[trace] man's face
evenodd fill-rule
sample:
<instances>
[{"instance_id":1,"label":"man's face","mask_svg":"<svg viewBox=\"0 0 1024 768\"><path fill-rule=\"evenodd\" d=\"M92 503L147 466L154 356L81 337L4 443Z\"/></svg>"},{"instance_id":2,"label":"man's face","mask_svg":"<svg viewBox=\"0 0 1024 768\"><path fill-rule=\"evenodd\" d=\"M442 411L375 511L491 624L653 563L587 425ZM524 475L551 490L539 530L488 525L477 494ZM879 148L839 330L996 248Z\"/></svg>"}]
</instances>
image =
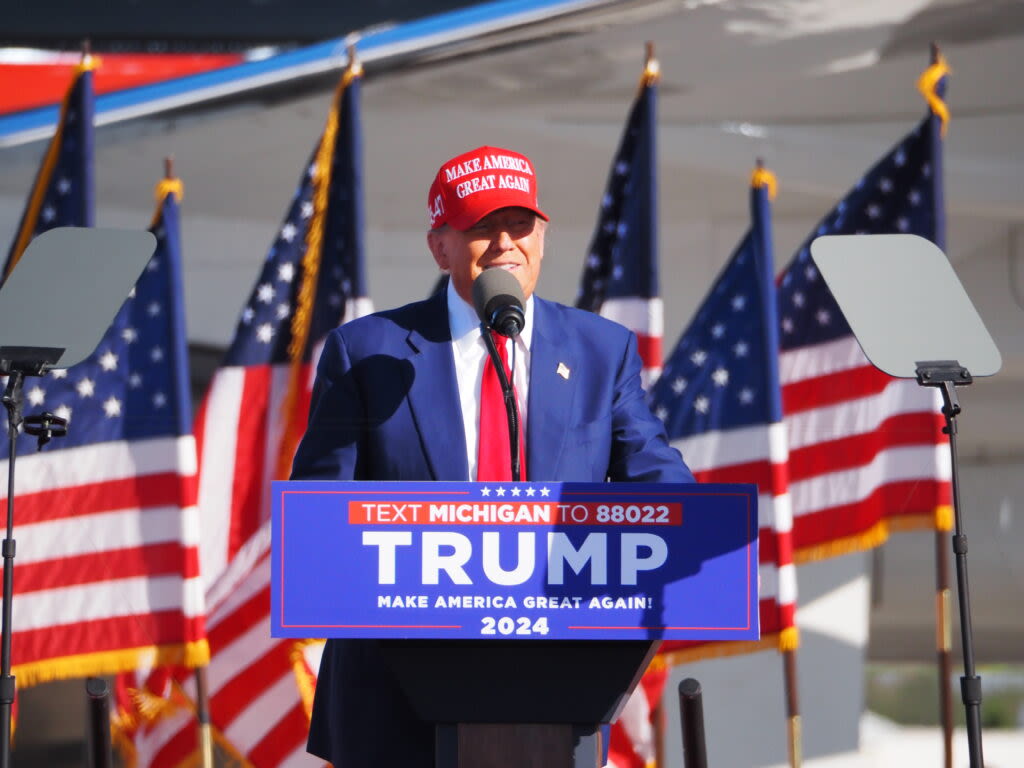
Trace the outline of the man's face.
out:
<instances>
[{"instance_id":1,"label":"man's face","mask_svg":"<svg viewBox=\"0 0 1024 768\"><path fill-rule=\"evenodd\" d=\"M448 226L428 232L428 245L439 267L449 273L454 287L460 297L472 305L472 283L486 268L505 268L518 279L526 299L533 293L539 276L544 247L545 222L529 209L512 207L497 210L484 217L466 231L460 231Z\"/></svg>"}]
</instances>

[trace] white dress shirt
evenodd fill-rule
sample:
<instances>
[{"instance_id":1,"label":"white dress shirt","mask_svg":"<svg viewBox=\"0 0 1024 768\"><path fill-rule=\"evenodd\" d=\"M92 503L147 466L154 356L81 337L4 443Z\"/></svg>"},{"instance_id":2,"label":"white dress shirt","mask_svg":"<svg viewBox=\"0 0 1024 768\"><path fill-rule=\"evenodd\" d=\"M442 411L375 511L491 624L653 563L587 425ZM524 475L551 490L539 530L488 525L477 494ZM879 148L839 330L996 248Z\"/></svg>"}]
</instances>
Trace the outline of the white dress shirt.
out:
<instances>
[{"instance_id":1,"label":"white dress shirt","mask_svg":"<svg viewBox=\"0 0 1024 768\"><path fill-rule=\"evenodd\" d=\"M480 332L480 321L474 308L460 297L449 279L447 289L447 302L453 354L463 422L470 480L477 480L479 430L480 393L487 350ZM525 327L514 342L510 338L505 341L513 376L520 416L521 432L525 440L527 425L527 412L530 360L530 347L532 339L533 295L527 299L524 307Z\"/></svg>"}]
</instances>

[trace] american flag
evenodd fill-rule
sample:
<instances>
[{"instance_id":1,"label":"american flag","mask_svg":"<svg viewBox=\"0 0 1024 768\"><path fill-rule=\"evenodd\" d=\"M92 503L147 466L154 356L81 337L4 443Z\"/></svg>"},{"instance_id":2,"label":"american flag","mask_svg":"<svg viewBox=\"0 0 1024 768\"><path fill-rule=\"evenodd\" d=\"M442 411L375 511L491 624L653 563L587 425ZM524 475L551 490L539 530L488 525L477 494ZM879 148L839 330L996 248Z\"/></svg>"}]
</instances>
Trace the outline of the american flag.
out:
<instances>
[{"instance_id":1,"label":"american flag","mask_svg":"<svg viewBox=\"0 0 1024 768\"><path fill-rule=\"evenodd\" d=\"M94 225L93 113L94 109L93 74L94 60L86 55L75 69L72 82L63 101L55 135L48 146L20 221L17 234L9 250L3 273L4 280L17 263L28 244L37 235L58 226L90 227Z\"/></svg>"},{"instance_id":2,"label":"american flag","mask_svg":"<svg viewBox=\"0 0 1024 768\"><path fill-rule=\"evenodd\" d=\"M589 247L575 306L598 313L627 327L636 334L643 367L643 383L648 387L660 374L662 359L663 305L659 294L657 246L656 108L659 64L649 55L607 180L596 227ZM666 676L662 666L648 671L630 698L619 720L612 726L609 750L609 763L618 768L635 765L643 766L655 753L655 731L652 721Z\"/></svg>"},{"instance_id":3,"label":"american flag","mask_svg":"<svg viewBox=\"0 0 1024 768\"><path fill-rule=\"evenodd\" d=\"M321 644L304 644L270 637L270 532L269 523L248 541L208 593L210 612L208 622L211 662L206 673L211 693L209 701L216 747L231 761L260 768L264 766L317 767L324 763L304 750ZM194 678L188 677L170 695L171 705L163 715L143 724L134 735L135 766L179 766L195 760L198 741L193 703L196 694Z\"/></svg>"},{"instance_id":4,"label":"american flag","mask_svg":"<svg viewBox=\"0 0 1024 768\"><path fill-rule=\"evenodd\" d=\"M361 139L359 115L360 66L353 60L342 78L322 137L305 169L286 216L239 321L224 362L216 373L197 418L196 433L200 454L200 502L203 530L202 566L211 607L210 628L209 706L215 737L221 749L257 768L323 764L304 752L320 645L271 640L269 617L269 497L271 480L287 478L293 452L306 423L315 364L325 335L338 324L371 311L363 268ZM180 713L161 718L135 734L140 766L175 766L192 757L197 744L195 719ZM191 681L184 681L185 696L194 697Z\"/></svg>"},{"instance_id":5,"label":"american flag","mask_svg":"<svg viewBox=\"0 0 1024 768\"><path fill-rule=\"evenodd\" d=\"M576 302L577 307L596 312L625 326L635 333L644 368L643 379L647 387L662 369L663 304L659 294L657 244L656 111L658 71L657 60L649 59L641 79L639 93L631 109L606 185L595 231L590 244Z\"/></svg>"},{"instance_id":6,"label":"american flag","mask_svg":"<svg viewBox=\"0 0 1024 768\"><path fill-rule=\"evenodd\" d=\"M758 484L761 641L750 643L662 643L662 653L672 664L690 658L748 652L765 648L794 649L797 643L795 624L796 582L791 543L792 513L787 480L787 447L779 382L774 275L769 196L775 178L760 168L752 179L751 200L752 225L712 287L667 362L663 373L650 392L650 405L665 424L670 440L681 450L698 482Z\"/></svg>"},{"instance_id":7,"label":"american flag","mask_svg":"<svg viewBox=\"0 0 1024 768\"><path fill-rule=\"evenodd\" d=\"M914 233L942 245L944 222L941 179L941 143L939 119L930 113L876 164L820 222L782 274L778 289L781 382L790 452L789 466L794 515L793 541L798 563L874 546L885 540L889 531L916 527L949 528L951 496L948 440L942 433L939 393L909 380L891 378L869 364L809 255L809 245L818 235Z\"/></svg>"},{"instance_id":8,"label":"american flag","mask_svg":"<svg viewBox=\"0 0 1024 768\"><path fill-rule=\"evenodd\" d=\"M45 409L68 420L68 436L53 440L37 453L33 437L19 437L15 509L19 545L16 563L12 650L14 671L21 686L62 678L115 673L143 664L175 663L193 666L207 662L203 592L199 576L196 498L196 456L188 386L177 203L173 190L163 195L151 229L159 241L156 252L92 356L68 369L56 369L25 384L26 415ZM8 459L6 442L2 449L4 473Z\"/></svg>"}]
</instances>

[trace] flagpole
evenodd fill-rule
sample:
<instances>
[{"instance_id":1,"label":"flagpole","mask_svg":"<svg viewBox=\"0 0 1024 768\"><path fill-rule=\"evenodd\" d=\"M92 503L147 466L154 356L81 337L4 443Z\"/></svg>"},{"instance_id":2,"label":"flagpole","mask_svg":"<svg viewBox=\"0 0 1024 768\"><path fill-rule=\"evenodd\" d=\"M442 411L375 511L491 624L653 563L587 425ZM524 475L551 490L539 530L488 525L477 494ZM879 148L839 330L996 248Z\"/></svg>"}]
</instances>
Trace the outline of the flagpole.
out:
<instances>
[{"instance_id":1,"label":"flagpole","mask_svg":"<svg viewBox=\"0 0 1024 768\"><path fill-rule=\"evenodd\" d=\"M937 516L934 530L936 574L935 600L936 608L936 666L939 694L939 713L943 740L944 768L953 768L953 726L952 663L951 590L946 538L952 525L946 524ZM932 133L931 138L934 198L935 244L945 251L945 219L942 171L942 142L948 115L942 95L938 90L945 68L938 45L933 41L930 46L930 65L918 82L918 86L929 107L931 113L928 128Z\"/></svg>"},{"instance_id":2,"label":"flagpole","mask_svg":"<svg viewBox=\"0 0 1024 768\"><path fill-rule=\"evenodd\" d=\"M213 768L213 748L212 727L210 715L208 689L206 673L207 666L195 667L193 672L196 686L196 715L198 734L200 764L201 768ZM164 157L164 173L166 182L176 181L174 170L174 157L173 154Z\"/></svg>"}]
</instances>

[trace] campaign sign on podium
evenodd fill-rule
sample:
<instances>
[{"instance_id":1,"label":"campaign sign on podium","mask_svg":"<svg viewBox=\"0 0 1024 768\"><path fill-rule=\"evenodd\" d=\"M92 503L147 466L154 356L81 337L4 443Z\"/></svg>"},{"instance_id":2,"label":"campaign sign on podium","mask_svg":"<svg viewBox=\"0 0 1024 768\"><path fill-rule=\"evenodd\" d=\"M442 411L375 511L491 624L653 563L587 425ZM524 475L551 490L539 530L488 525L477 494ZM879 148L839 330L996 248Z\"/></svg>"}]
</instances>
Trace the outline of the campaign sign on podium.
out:
<instances>
[{"instance_id":1,"label":"campaign sign on podium","mask_svg":"<svg viewBox=\"0 0 1024 768\"><path fill-rule=\"evenodd\" d=\"M758 640L757 486L701 484L392 482L281 481L273 483L272 635L278 637L415 638L431 639Z\"/></svg>"}]
</instances>

